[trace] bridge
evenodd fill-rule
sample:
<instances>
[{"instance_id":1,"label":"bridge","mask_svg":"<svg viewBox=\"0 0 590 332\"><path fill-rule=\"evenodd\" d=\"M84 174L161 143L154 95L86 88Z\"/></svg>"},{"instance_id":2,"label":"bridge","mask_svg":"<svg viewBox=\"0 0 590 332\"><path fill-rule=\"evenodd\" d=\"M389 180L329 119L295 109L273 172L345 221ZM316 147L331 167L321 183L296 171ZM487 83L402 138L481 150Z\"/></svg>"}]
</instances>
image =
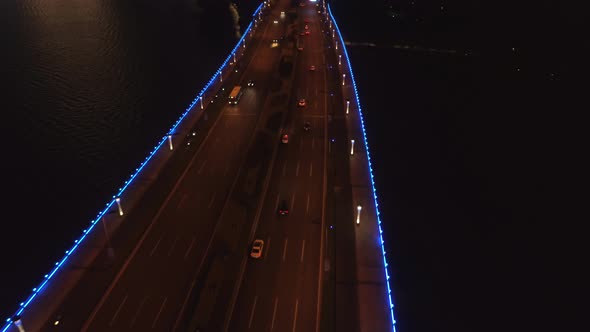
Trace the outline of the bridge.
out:
<instances>
[{"instance_id":1,"label":"bridge","mask_svg":"<svg viewBox=\"0 0 590 332\"><path fill-rule=\"evenodd\" d=\"M263 2L253 14L252 21L226 60L176 122L70 248L3 326L0 332L45 331L235 331L260 330L291 331L395 331L395 320L377 201L361 107L346 46L329 6L325 2L277 0ZM228 104L229 91L241 86L236 105ZM256 239L263 244L259 255L254 255L252 245Z\"/></svg>"}]
</instances>

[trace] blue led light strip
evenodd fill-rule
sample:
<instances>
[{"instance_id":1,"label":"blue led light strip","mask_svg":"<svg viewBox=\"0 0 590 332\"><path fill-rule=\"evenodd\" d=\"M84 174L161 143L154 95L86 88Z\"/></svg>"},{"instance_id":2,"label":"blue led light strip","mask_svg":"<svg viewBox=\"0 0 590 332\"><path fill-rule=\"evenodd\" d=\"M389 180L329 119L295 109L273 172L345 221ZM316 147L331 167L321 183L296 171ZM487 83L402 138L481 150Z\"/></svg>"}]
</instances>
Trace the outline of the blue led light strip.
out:
<instances>
[{"instance_id":1,"label":"blue led light strip","mask_svg":"<svg viewBox=\"0 0 590 332\"><path fill-rule=\"evenodd\" d=\"M90 226L86 229L84 229L81 237L74 241L74 245L70 249L66 251L64 256L60 261L55 263L55 266L51 272L45 275L40 285L32 290L32 294L28 297L26 301L20 303L19 308L13 316L20 316L26 308L40 292L65 262L75 251L98 222L116 202L116 198L121 196L131 183L143 169L155 154L166 141L169 135L173 134L184 119L207 90L222 73L223 69L232 58L244 41L245 37L249 34L252 27L251 21L244 33L231 52L219 68L205 86L182 114L165 136L160 140L146 158L129 178L129 180L124 181L124 186L119 189L117 195L113 196L113 200L106 204L105 209L98 213L96 219L90 222ZM12 324L12 318L7 318L4 326L0 332L6 332ZM252 16L253 17L259 14L263 7L262 2L255 11Z\"/></svg>"},{"instance_id":2,"label":"blue led light strip","mask_svg":"<svg viewBox=\"0 0 590 332\"><path fill-rule=\"evenodd\" d=\"M377 218L379 229L379 234L381 243L384 265L385 274L391 315L393 332L397 331L395 326L396 322L394 316L393 309L394 305L392 300L391 291L389 280L390 279L387 268L388 266L385 254L384 243L382 235L381 221L379 216L380 214L378 207L377 196L375 187L371 161L362 112L357 89L346 47L338 26L332 14L330 6L328 4L328 13L336 29L339 39L340 45L343 49L350 73L350 78L353 86L362 128L364 141L368 162L374 201L377 214Z\"/></svg>"}]
</instances>

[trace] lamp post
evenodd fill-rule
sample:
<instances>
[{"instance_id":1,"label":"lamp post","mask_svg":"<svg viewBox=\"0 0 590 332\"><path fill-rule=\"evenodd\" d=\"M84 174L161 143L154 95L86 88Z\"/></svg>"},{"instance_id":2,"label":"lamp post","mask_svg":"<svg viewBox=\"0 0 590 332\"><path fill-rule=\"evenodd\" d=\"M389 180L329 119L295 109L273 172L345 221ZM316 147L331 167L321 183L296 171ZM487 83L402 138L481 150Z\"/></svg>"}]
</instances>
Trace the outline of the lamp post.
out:
<instances>
[{"instance_id":1,"label":"lamp post","mask_svg":"<svg viewBox=\"0 0 590 332\"><path fill-rule=\"evenodd\" d=\"M362 209L361 205L358 205L357 208L357 213L356 224L359 225L360 223L360 214Z\"/></svg>"},{"instance_id":2,"label":"lamp post","mask_svg":"<svg viewBox=\"0 0 590 332\"><path fill-rule=\"evenodd\" d=\"M203 103L203 96L201 96L200 99L200 106L201 110L204 108Z\"/></svg>"},{"instance_id":3,"label":"lamp post","mask_svg":"<svg viewBox=\"0 0 590 332\"><path fill-rule=\"evenodd\" d=\"M342 74L342 86L346 85L345 84L345 80L346 74Z\"/></svg>"},{"instance_id":4,"label":"lamp post","mask_svg":"<svg viewBox=\"0 0 590 332\"><path fill-rule=\"evenodd\" d=\"M124 213L123 212L120 201L121 201L119 196L115 200L118 206L118 211L120 216L123 216Z\"/></svg>"},{"instance_id":5,"label":"lamp post","mask_svg":"<svg viewBox=\"0 0 590 332\"><path fill-rule=\"evenodd\" d=\"M354 146L355 140L353 139L351 139L351 144L350 155L353 155L354 153Z\"/></svg>"},{"instance_id":6,"label":"lamp post","mask_svg":"<svg viewBox=\"0 0 590 332\"><path fill-rule=\"evenodd\" d=\"M349 113L350 100L348 100L347 98L346 103L346 114L350 114Z\"/></svg>"},{"instance_id":7,"label":"lamp post","mask_svg":"<svg viewBox=\"0 0 590 332\"><path fill-rule=\"evenodd\" d=\"M339 59L338 64L341 65L341 55L338 56Z\"/></svg>"},{"instance_id":8,"label":"lamp post","mask_svg":"<svg viewBox=\"0 0 590 332\"><path fill-rule=\"evenodd\" d=\"M168 135L169 149L172 150L173 150L172 135Z\"/></svg>"},{"instance_id":9,"label":"lamp post","mask_svg":"<svg viewBox=\"0 0 590 332\"><path fill-rule=\"evenodd\" d=\"M15 316L11 318L11 320L14 325L18 328L19 332L25 332L25 330L22 323L20 314Z\"/></svg>"}]
</instances>

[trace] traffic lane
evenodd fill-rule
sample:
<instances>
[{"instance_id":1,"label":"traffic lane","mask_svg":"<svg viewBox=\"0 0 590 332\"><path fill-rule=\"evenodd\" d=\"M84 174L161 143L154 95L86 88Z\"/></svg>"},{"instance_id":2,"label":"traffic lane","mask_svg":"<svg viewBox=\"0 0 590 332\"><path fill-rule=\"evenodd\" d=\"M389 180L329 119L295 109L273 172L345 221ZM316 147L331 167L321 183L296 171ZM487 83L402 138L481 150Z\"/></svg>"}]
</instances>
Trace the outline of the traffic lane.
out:
<instances>
[{"instance_id":1,"label":"traffic lane","mask_svg":"<svg viewBox=\"0 0 590 332\"><path fill-rule=\"evenodd\" d=\"M160 218L169 222L159 222L150 233L134 259L120 281L114 288L129 289L139 287L145 289L173 287L167 291L171 294L183 292L177 286L187 284L188 280L171 280L172 282L162 284L162 280L168 275L186 275L182 269L188 259L189 265L195 265L190 260L203 256L209 237L213 230L214 224L219 211L212 211L209 207L214 193L210 191L202 199L190 202L195 208L188 210L178 210L178 204L168 204ZM182 183L196 188L221 188L229 186L229 180L225 180L226 184L221 185L224 181L223 177L216 179L210 176L199 175L203 170L204 162L193 164L189 174L196 178ZM99 329L110 325L106 321L111 313L117 311L120 306L111 304L103 307L104 315L99 313L93 326L100 326ZM229 149L235 142L229 134L227 138L222 140L223 144L221 150L225 147ZM247 121L230 121L241 127L247 127ZM180 202L186 202L186 195L169 201ZM118 298L123 299L127 295L122 295L119 290ZM181 223L177 220L186 220L186 223ZM142 280L140 284L135 283L136 280ZM107 302L117 302L117 298ZM235 133L239 134L240 130L235 129ZM160 269L162 265L168 268ZM114 297L118 292L112 292ZM222 197L228 193L222 193ZM221 205L215 208L220 209ZM177 253L173 255L175 249ZM150 312L146 308L145 312Z\"/></svg>"}]
</instances>

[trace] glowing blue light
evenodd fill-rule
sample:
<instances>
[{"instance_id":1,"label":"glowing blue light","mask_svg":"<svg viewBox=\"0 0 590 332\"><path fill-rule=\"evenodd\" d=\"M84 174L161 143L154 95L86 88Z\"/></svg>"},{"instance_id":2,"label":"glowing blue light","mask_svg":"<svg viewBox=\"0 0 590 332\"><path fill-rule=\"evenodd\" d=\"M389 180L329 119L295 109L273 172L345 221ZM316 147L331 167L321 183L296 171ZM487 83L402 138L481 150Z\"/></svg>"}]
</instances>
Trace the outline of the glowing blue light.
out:
<instances>
[{"instance_id":1,"label":"glowing blue light","mask_svg":"<svg viewBox=\"0 0 590 332\"><path fill-rule=\"evenodd\" d=\"M204 94L214 81L217 76L235 54L239 46L245 47L245 43L244 39L248 34L253 26L251 21L241 38L226 59L194 100L176 122L174 122L174 126L166 133L140 165L130 177L128 181L124 181L124 186L118 189L118 194L111 197L114 199L107 203L105 209L98 213L96 219L90 222L89 228L83 230L83 235L74 241L74 246L67 251L61 261L55 263L55 268L48 274L44 274L44 281L37 287L33 289L32 294L28 297L26 301L20 303L20 308L14 315L21 315L26 308L58 270L75 251L98 222L107 212L115 202L115 199L120 196L128 187L143 169L155 154L166 141L169 135L173 134L177 128L193 108L199 98L203 98ZM6 321L7 322L0 332L6 332L12 324L11 318L7 318ZM252 17L261 14L263 4L262 2L253 13ZM240 45L243 41L244 45Z\"/></svg>"},{"instance_id":2,"label":"glowing blue light","mask_svg":"<svg viewBox=\"0 0 590 332\"><path fill-rule=\"evenodd\" d=\"M377 209L377 217L379 228L385 274L387 282L386 282L390 307L390 312L393 326L392 327L394 332L396 331L396 326L395 328L396 321L394 317L393 308L394 306L391 295L391 289L389 283L389 275L387 269L388 264L386 260L382 234L381 224L378 207L376 190L374 184L374 180L369 150L363 116L361 108L356 85L346 47L338 26L332 14L330 6L328 3L328 11L330 18L336 29L339 41L344 53L350 74L350 80L352 83L353 87L363 133L363 138L369 167L369 171L372 185L373 195L376 211Z\"/></svg>"}]
</instances>

